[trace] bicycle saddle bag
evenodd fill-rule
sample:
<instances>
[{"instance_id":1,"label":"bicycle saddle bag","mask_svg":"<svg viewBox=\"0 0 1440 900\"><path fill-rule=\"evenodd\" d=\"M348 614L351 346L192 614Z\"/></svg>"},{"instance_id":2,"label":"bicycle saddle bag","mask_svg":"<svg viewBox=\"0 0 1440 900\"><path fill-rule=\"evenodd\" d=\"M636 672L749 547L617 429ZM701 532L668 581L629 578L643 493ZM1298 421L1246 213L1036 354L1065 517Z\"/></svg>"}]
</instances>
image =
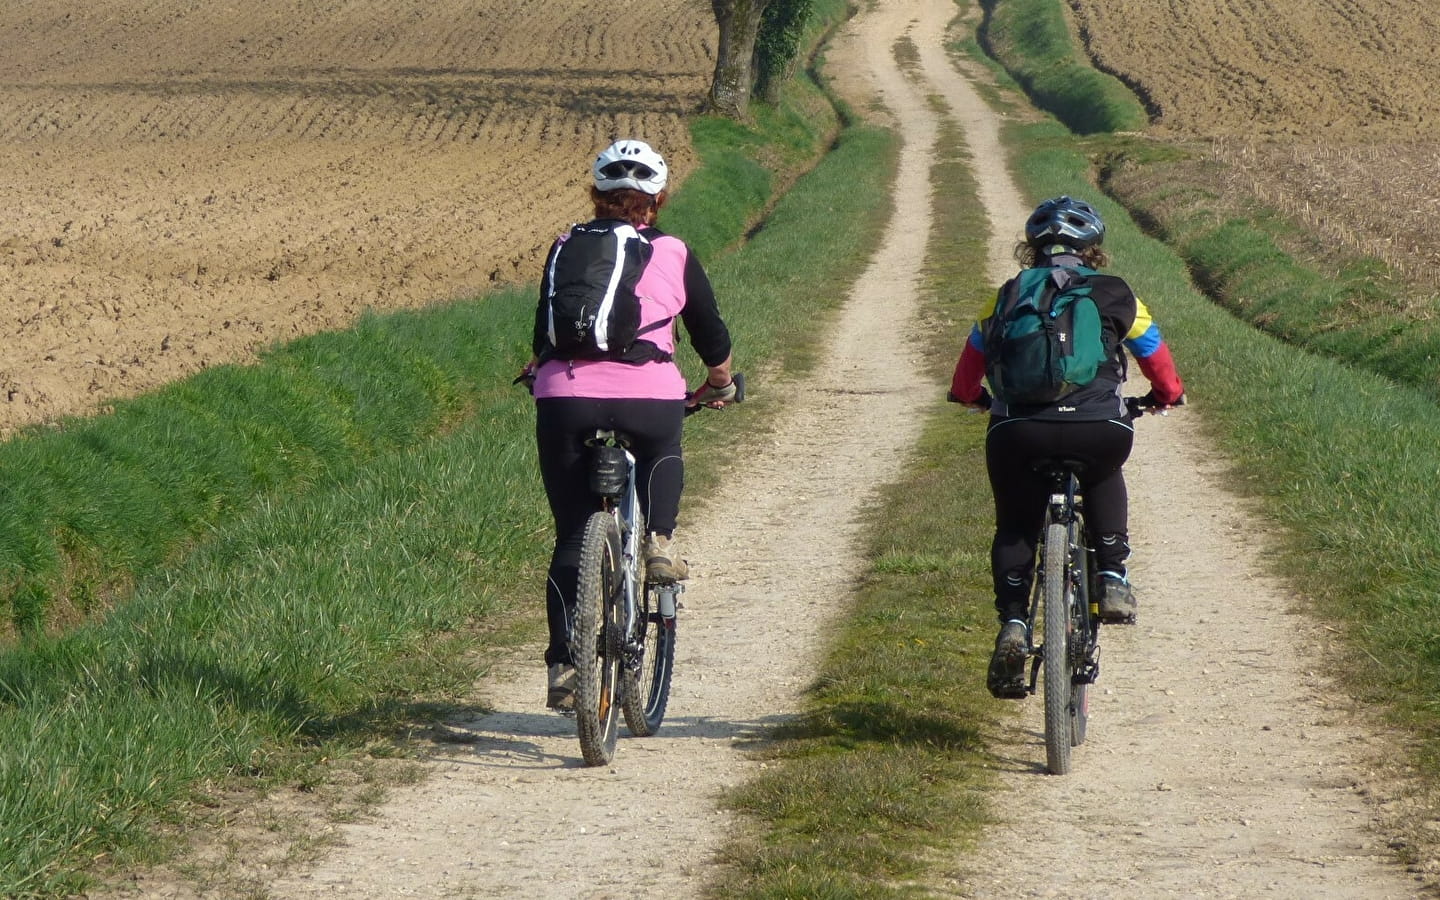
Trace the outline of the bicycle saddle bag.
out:
<instances>
[{"instance_id":1,"label":"bicycle saddle bag","mask_svg":"<svg viewBox=\"0 0 1440 900\"><path fill-rule=\"evenodd\" d=\"M628 466L624 447L599 445L592 447L592 459L590 475L590 488L593 493L607 497L618 497L626 488Z\"/></svg>"}]
</instances>

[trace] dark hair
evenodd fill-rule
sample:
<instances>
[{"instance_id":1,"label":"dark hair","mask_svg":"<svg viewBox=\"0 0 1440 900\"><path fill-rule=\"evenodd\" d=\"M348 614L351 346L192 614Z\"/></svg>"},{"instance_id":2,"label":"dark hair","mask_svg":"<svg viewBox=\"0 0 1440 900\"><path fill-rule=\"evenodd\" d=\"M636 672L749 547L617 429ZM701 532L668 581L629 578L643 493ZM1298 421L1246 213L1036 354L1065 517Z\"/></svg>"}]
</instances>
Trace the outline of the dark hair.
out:
<instances>
[{"instance_id":1,"label":"dark hair","mask_svg":"<svg viewBox=\"0 0 1440 900\"><path fill-rule=\"evenodd\" d=\"M592 185L590 192L596 218L620 219L637 226L653 224L654 216L669 197L664 190L653 196L642 191L626 188L619 188L608 191L602 191Z\"/></svg>"},{"instance_id":2,"label":"dark hair","mask_svg":"<svg viewBox=\"0 0 1440 900\"><path fill-rule=\"evenodd\" d=\"M1066 249L1081 260L1082 264L1089 268L1100 269L1110 264L1109 254L1098 244L1080 250ZM1025 268L1031 268L1042 263L1042 256L1038 248L1026 241L1020 241L1015 245L1014 258Z\"/></svg>"}]
</instances>

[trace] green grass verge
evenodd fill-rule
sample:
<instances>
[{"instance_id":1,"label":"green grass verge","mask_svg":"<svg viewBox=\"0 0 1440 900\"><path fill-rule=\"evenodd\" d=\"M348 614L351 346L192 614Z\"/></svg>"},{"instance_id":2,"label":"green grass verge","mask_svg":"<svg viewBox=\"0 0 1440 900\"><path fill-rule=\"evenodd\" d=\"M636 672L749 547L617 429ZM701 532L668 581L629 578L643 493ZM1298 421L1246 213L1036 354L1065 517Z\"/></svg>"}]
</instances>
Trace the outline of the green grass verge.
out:
<instances>
[{"instance_id":1,"label":"green grass verge","mask_svg":"<svg viewBox=\"0 0 1440 900\"><path fill-rule=\"evenodd\" d=\"M262 367L219 367L151 395L117 404L113 414L30 430L0 446L0 584L14 630L27 634L63 627L100 611L125 593L135 576L166 562L193 540L261 496L295 493L348 476L358 464L448 426L464 413L476 390L469 371L432 358L423 324L414 318L369 318L351 332L311 337L272 352Z\"/></svg>"},{"instance_id":2,"label":"green grass verge","mask_svg":"<svg viewBox=\"0 0 1440 900\"><path fill-rule=\"evenodd\" d=\"M1078 135L1139 130L1148 125L1148 117L1141 102L1120 80L1093 68L1081 49L1075 47L1062 0L981 0L985 18L979 32L980 46L1003 65L1037 107L1050 113Z\"/></svg>"}]
</instances>

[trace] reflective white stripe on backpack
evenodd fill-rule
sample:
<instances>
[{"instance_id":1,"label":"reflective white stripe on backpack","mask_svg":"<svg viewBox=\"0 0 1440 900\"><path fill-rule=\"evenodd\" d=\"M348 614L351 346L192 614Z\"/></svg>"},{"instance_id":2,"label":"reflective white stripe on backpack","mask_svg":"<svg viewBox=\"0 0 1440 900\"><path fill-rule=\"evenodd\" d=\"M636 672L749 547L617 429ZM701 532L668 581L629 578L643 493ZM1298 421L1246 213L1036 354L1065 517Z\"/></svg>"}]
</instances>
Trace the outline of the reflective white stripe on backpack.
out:
<instances>
[{"instance_id":1,"label":"reflective white stripe on backpack","mask_svg":"<svg viewBox=\"0 0 1440 900\"><path fill-rule=\"evenodd\" d=\"M630 239L643 240L634 226L626 224L615 227L612 233L616 239L615 265L609 280L604 298L600 304L594 329L596 345L600 350L610 350L608 328L610 313L614 303L615 295L623 275L626 258L626 244Z\"/></svg>"},{"instance_id":2,"label":"reflective white stripe on backpack","mask_svg":"<svg viewBox=\"0 0 1440 900\"><path fill-rule=\"evenodd\" d=\"M547 332L547 339L551 347L556 346L557 341L553 306L549 302L554 296L555 271L561 249L568 238L568 232L555 243L550 255L547 266L546 283L550 286L549 294L546 298Z\"/></svg>"}]
</instances>

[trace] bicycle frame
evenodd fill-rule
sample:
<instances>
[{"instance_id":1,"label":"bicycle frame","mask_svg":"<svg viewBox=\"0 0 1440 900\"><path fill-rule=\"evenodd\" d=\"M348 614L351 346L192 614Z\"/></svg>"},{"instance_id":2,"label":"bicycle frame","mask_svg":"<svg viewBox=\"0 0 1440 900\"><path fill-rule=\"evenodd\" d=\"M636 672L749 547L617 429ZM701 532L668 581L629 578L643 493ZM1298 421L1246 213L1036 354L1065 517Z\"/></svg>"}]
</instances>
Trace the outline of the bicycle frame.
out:
<instances>
[{"instance_id":1,"label":"bicycle frame","mask_svg":"<svg viewBox=\"0 0 1440 900\"><path fill-rule=\"evenodd\" d=\"M637 457L630 451L630 436L614 429L596 428L583 441L589 453L589 489L596 503L586 521L581 541L575 612L567 622L569 647L577 674L572 708L586 765L608 765L615 751L620 713L632 734L642 737L653 736L662 724L669 699L674 668L678 602L683 585L669 577L650 582L644 569L646 517L640 505ZM715 408L744 399L743 375L734 374L735 391L726 400L698 401L686 414L702 408ZM528 369L515 382L521 383L532 377Z\"/></svg>"},{"instance_id":2,"label":"bicycle frame","mask_svg":"<svg viewBox=\"0 0 1440 900\"><path fill-rule=\"evenodd\" d=\"M1086 532L1078 480L1079 464L1068 460L1054 460L1040 468L1040 472L1051 479L1052 487L1037 548L1037 568L1027 627L1033 639L1037 623L1043 625L1043 642L1032 648L1028 693L1036 693L1040 672L1044 671L1045 740L1048 770L1057 776L1070 772L1071 748L1084 742L1088 726L1088 688L1098 675L1098 611L1092 607L1091 575L1094 557Z\"/></svg>"},{"instance_id":3,"label":"bicycle frame","mask_svg":"<svg viewBox=\"0 0 1440 900\"><path fill-rule=\"evenodd\" d=\"M624 564L622 568L624 635L631 636L643 633L637 622L643 608L638 598L645 589L643 571L643 516L639 503L636 459L629 449L624 437L613 430L598 430L587 444L593 448L609 447L623 451L625 466L624 488L617 495L599 494L602 509L613 517L620 535ZM685 589L682 583L652 586L660 615L667 627L673 628L680 593ZM635 672L643 663L644 647L628 640L624 645L625 665Z\"/></svg>"},{"instance_id":4,"label":"bicycle frame","mask_svg":"<svg viewBox=\"0 0 1440 900\"><path fill-rule=\"evenodd\" d=\"M638 592L643 589L640 570L642 532L637 482L637 461L622 437L612 430L597 430L596 434L586 443L593 448L610 447L622 450L625 464L625 476L624 487L617 497L600 493L601 508L614 517L621 540L622 554L624 562L621 573L624 599L624 625L626 635L633 632L638 605L637 600Z\"/></svg>"},{"instance_id":5,"label":"bicycle frame","mask_svg":"<svg viewBox=\"0 0 1440 900\"><path fill-rule=\"evenodd\" d=\"M1099 609L1093 581L1097 576L1093 550L1083 516L1083 503L1076 474L1072 469L1065 474L1062 487L1057 476L1057 489L1050 498L1048 520L1066 525L1071 544L1068 550L1069 576L1077 600L1073 614L1080 639L1072 644L1071 653L1075 670L1074 680L1078 685L1095 683L1099 673L1098 648Z\"/></svg>"}]
</instances>

